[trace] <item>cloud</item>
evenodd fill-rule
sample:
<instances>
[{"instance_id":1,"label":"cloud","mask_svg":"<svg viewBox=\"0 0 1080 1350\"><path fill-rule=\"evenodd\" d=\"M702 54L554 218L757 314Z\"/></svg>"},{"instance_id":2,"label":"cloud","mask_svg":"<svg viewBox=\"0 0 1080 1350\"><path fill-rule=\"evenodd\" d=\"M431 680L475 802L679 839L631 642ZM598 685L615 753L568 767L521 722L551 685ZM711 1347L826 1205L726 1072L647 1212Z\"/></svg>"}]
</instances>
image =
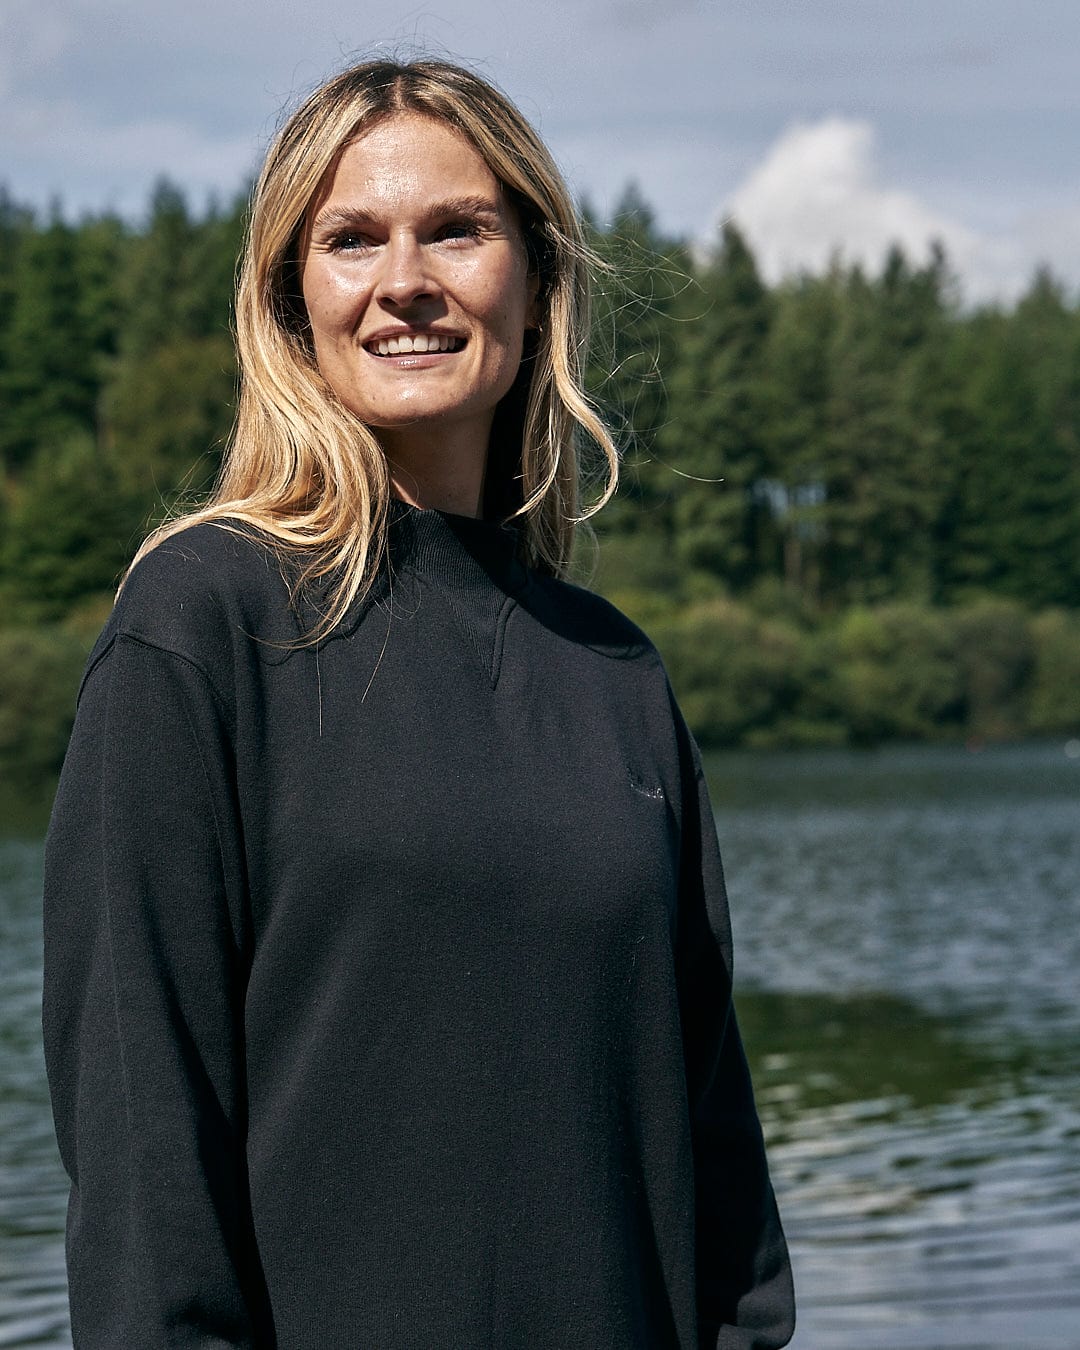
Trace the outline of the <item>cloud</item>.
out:
<instances>
[{"instance_id":1,"label":"cloud","mask_svg":"<svg viewBox=\"0 0 1080 1350\"><path fill-rule=\"evenodd\" d=\"M234 193L254 169L283 109L349 56L402 48L455 53L496 78L540 129L574 184L603 213L634 178L666 231L692 236L707 230L720 203L744 225L769 276L825 265L834 248L875 268L894 238L918 259L935 236L944 242L971 298L1016 295L1041 259L1080 286L1080 190L1072 151L1080 134L1074 75L1080 11L1074 0L1048 0L1035 11L1001 0L984 0L978 34L930 0L890 8L847 0L758 0L721 5L717 0L547 0L543 6L510 6L503 0L461 0L443 8L413 1L389 9L373 0L307 0L300 20L293 0L0 0L0 182L16 199L41 206L56 195L71 213L110 206L137 217L155 178L163 172L199 199L209 190ZM888 145L888 172L877 154L876 136Z\"/></svg>"},{"instance_id":2,"label":"cloud","mask_svg":"<svg viewBox=\"0 0 1080 1350\"><path fill-rule=\"evenodd\" d=\"M781 135L728 199L721 218L731 217L747 235L764 275L772 282L797 271L822 272L837 255L846 263L859 263L872 271L879 269L890 246L898 243L913 262L925 261L935 240L943 244L969 301L1012 301L1025 289L1038 265L1047 264L1067 283L1080 284L1080 202L1043 213L1019 213L1004 230L980 232L946 212L934 208L915 193L882 182L874 127L867 120L830 116L812 123L796 123Z\"/></svg>"},{"instance_id":3,"label":"cloud","mask_svg":"<svg viewBox=\"0 0 1080 1350\"><path fill-rule=\"evenodd\" d=\"M912 257L924 258L933 239L941 240L953 256L968 255L976 245L976 236L962 224L932 210L911 193L882 185L878 180L874 127L866 121L833 116L811 124L796 124L782 135L730 198L727 213L733 216L753 243L763 272L772 279L798 270L821 271L837 251L846 260L877 268L890 245L899 242Z\"/></svg>"}]
</instances>

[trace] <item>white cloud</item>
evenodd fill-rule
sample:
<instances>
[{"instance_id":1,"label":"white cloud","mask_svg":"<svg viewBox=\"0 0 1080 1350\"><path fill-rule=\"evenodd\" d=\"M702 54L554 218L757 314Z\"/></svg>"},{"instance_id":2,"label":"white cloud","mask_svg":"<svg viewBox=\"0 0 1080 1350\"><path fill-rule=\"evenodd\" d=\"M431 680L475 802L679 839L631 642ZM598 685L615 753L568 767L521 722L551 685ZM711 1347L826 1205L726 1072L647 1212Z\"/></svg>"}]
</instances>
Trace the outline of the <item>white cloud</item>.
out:
<instances>
[{"instance_id":1,"label":"white cloud","mask_svg":"<svg viewBox=\"0 0 1080 1350\"><path fill-rule=\"evenodd\" d=\"M764 274L773 279L795 270L821 271L838 251L845 260L877 268L890 244L900 243L913 258L925 258L932 240L941 240L954 258L967 257L978 243L975 235L962 224L932 210L911 193L882 185L877 178L874 129L868 122L835 116L810 124L797 124L786 131L733 194L725 213L733 216L752 242Z\"/></svg>"},{"instance_id":2,"label":"white cloud","mask_svg":"<svg viewBox=\"0 0 1080 1350\"><path fill-rule=\"evenodd\" d=\"M899 243L912 261L924 262L934 241L942 243L961 281L965 296L972 301L1013 300L1025 289L1038 265L1047 263L1067 284L1080 284L1080 202L1050 212L1018 214L1002 231L978 231L907 190L883 183L878 161L875 129L865 120L831 116L812 123L797 123L783 133L730 197L721 217L734 219L749 240L764 275L772 282L795 271L821 272L837 254L846 263L860 263L872 271L879 269L890 245Z\"/></svg>"},{"instance_id":3,"label":"white cloud","mask_svg":"<svg viewBox=\"0 0 1080 1350\"><path fill-rule=\"evenodd\" d=\"M745 227L768 275L825 265L834 248L875 268L894 238L918 259L934 236L943 240L971 298L1016 295L1039 260L1046 260L1072 284L1080 285L1080 190L1073 148L1080 134L1074 75L1080 8L1073 0L1047 0L1035 13L1004 0L981 0L978 45L961 17L945 18L938 0L913 0L901 9L842 0L721 4L716 0L547 0L543 6L511 6L503 0L457 0L453 6L382 6L375 0L308 0L299 23L294 0L0 0L0 182L16 199L41 205L55 195L73 212L110 205L132 215L142 212L152 180L164 172L199 199L209 188L231 195L254 168L283 108L353 52L446 48L494 76L537 124L576 186L603 212L634 178L666 231L702 233L721 202ZM891 172L883 172L874 140L888 143Z\"/></svg>"}]
</instances>

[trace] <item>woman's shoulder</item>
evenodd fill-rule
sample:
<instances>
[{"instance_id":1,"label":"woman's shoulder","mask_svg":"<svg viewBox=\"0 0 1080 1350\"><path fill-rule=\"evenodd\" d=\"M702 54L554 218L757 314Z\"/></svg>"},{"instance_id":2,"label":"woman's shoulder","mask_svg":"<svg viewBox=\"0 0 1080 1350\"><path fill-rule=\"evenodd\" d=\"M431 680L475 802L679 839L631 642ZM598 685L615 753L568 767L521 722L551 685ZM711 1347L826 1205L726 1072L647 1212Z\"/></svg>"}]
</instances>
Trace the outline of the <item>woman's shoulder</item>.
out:
<instances>
[{"instance_id":1,"label":"woman's shoulder","mask_svg":"<svg viewBox=\"0 0 1080 1350\"><path fill-rule=\"evenodd\" d=\"M286 564L268 537L248 525L229 521L204 521L180 528L142 555L127 575L98 644L99 654L119 638L139 641L204 666L220 657L239 642L294 643L302 634L291 600Z\"/></svg>"},{"instance_id":2,"label":"woman's shoulder","mask_svg":"<svg viewBox=\"0 0 1080 1350\"><path fill-rule=\"evenodd\" d=\"M641 628L612 603L597 593L568 581L535 576L526 605L535 617L566 639L601 655L650 667L662 668L659 655L653 643Z\"/></svg>"}]
</instances>

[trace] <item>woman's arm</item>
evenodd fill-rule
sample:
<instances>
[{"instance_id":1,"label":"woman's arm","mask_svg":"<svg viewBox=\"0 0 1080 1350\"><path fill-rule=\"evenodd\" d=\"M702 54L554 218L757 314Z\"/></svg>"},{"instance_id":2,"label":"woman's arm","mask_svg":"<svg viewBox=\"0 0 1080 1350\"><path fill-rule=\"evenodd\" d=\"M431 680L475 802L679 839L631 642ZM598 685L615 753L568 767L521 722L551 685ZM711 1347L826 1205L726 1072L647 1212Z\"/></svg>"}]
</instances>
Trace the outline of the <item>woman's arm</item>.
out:
<instances>
[{"instance_id":1,"label":"woman's arm","mask_svg":"<svg viewBox=\"0 0 1080 1350\"><path fill-rule=\"evenodd\" d=\"M268 1347L274 1342L251 1222L246 1183L243 1004L249 946L243 859L226 718L203 673L184 658L120 633L100 655L85 682L46 846L44 1026L47 1064L61 1156L72 1182L67 1241L72 1326L76 1347Z\"/></svg>"},{"instance_id":2,"label":"woman's arm","mask_svg":"<svg viewBox=\"0 0 1080 1350\"><path fill-rule=\"evenodd\" d=\"M794 1331L794 1301L790 1263L770 1180L749 1073L731 1001L732 952L730 918L711 805L697 750L684 727L680 726L689 771L686 776L678 952L680 992L695 1168L699 1343L703 1350L772 1350L787 1344Z\"/></svg>"}]
</instances>

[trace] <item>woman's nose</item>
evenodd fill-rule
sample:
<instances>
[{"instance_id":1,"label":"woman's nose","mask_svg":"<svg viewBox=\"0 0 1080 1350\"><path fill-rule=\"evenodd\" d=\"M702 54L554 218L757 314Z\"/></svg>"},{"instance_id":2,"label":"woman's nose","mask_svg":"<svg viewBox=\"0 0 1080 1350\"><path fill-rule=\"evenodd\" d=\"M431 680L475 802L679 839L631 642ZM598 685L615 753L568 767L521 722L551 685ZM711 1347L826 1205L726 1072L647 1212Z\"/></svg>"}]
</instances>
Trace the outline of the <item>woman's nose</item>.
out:
<instances>
[{"instance_id":1,"label":"woman's nose","mask_svg":"<svg viewBox=\"0 0 1080 1350\"><path fill-rule=\"evenodd\" d=\"M415 237L393 236L386 243L383 253L383 263L376 288L378 300L395 308L411 305L418 300L431 297L437 292L437 286L431 275L424 249Z\"/></svg>"}]
</instances>

